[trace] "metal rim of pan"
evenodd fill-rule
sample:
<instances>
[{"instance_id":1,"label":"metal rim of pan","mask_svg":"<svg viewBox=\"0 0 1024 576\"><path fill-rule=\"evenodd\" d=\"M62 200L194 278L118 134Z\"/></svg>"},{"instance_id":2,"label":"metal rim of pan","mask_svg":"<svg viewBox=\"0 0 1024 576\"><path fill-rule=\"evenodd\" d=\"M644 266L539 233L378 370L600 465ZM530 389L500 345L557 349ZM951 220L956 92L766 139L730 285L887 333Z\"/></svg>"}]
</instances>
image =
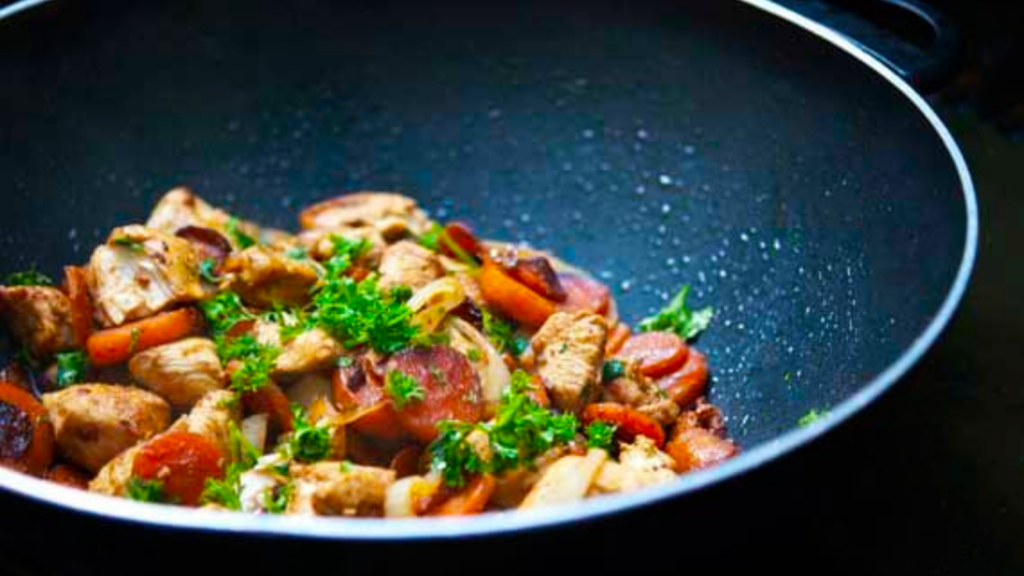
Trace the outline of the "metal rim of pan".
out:
<instances>
[{"instance_id":1,"label":"metal rim of pan","mask_svg":"<svg viewBox=\"0 0 1024 576\"><path fill-rule=\"evenodd\" d=\"M0 487L29 498L104 518L191 530L270 536L274 535L345 540L430 540L492 535L564 525L646 506L697 491L733 477L739 476L813 441L864 408L898 381L928 350L951 320L966 290L976 257L979 229L977 201L972 180L962 153L943 123L924 99L887 67L836 32L768 0L738 0L743 3L799 27L832 44L886 80L913 104L940 138L956 168L963 191L967 221L964 249L956 277L937 313L904 353L859 391L830 410L830 417L810 427L793 429L714 468L681 476L676 482L631 493L589 499L574 505L534 511L511 511L458 519L329 519L314 517L283 517L229 513L151 505L89 494L0 467ZM51 0L23 0L0 10L0 20L45 3Z\"/></svg>"}]
</instances>

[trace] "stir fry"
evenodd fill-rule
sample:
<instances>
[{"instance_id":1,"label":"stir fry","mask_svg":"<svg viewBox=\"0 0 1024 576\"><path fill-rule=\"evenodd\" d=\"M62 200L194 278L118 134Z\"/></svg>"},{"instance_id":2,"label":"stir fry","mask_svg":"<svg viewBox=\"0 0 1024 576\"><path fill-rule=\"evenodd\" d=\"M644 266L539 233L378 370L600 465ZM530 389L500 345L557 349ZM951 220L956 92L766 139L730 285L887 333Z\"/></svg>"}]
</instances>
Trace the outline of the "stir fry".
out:
<instances>
[{"instance_id":1,"label":"stir fry","mask_svg":"<svg viewBox=\"0 0 1024 576\"><path fill-rule=\"evenodd\" d=\"M482 240L465 223L432 221L413 199L395 193L359 192L321 202L302 211L298 234L257 226L212 206L185 188L165 194L146 223L115 228L83 266L66 266L61 284L35 270L12 274L0 291L0 312L22 352L0 375L0 463L26 473L97 493L154 503L264 514L393 517L446 516L552 506L674 481L677 475L719 464L737 453L718 410L705 399L710 370L705 355L689 344L713 321L711 308L690 309L685 286L661 313L638 322L635 331L621 318L608 288L581 271L536 249Z\"/></svg>"}]
</instances>

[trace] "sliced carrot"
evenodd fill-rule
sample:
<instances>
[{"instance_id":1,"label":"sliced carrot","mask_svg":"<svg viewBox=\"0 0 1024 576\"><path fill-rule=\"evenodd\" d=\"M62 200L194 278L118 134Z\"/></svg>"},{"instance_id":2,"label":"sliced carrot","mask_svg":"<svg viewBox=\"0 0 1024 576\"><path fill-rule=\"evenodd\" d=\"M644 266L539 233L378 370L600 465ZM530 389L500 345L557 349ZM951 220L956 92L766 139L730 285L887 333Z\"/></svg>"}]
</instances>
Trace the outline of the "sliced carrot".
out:
<instances>
[{"instance_id":1,"label":"sliced carrot","mask_svg":"<svg viewBox=\"0 0 1024 576\"><path fill-rule=\"evenodd\" d=\"M587 406L582 413L582 419L584 426L596 421L603 421L616 426L616 436L626 442L631 442L639 435L647 436L659 447L665 443L665 433L660 424L648 416L634 409L618 403L596 403Z\"/></svg>"},{"instance_id":2,"label":"sliced carrot","mask_svg":"<svg viewBox=\"0 0 1024 576\"><path fill-rule=\"evenodd\" d=\"M153 438L141 447L134 459L132 469L133 475L141 479L161 481L167 497L183 505L194 506L199 504L205 483L208 478L221 479L224 474L225 455L220 447L205 437L195 433L180 431L172 431Z\"/></svg>"},{"instance_id":3,"label":"sliced carrot","mask_svg":"<svg viewBox=\"0 0 1024 576\"><path fill-rule=\"evenodd\" d=\"M93 330L93 309L89 293L87 274L84 267L68 266L65 269L65 285L70 303L70 310L72 330L75 341L80 348L84 348Z\"/></svg>"},{"instance_id":4,"label":"sliced carrot","mask_svg":"<svg viewBox=\"0 0 1024 576\"><path fill-rule=\"evenodd\" d=\"M736 455L739 451L737 446L731 441L720 437L710 431L700 428L693 428L677 427L669 441L665 446L665 452L671 456L676 464L675 468L677 472L682 473L710 467L726 460Z\"/></svg>"},{"instance_id":5,"label":"sliced carrot","mask_svg":"<svg viewBox=\"0 0 1024 576\"><path fill-rule=\"evenodd\" d=\"M398 371L416 381L422 392L422 399L408 401L401 409L395 409L397 420L410 435L425 443L432 441L438 434L437 425L443 421L454 420L462 422L477 422L483 415L482 390L478 374L464 355L448 346L436 345L435 346L410 348L395 354L387 364L387 373Z\"/></svg>"},{"instance_id":6,"label":"sliced carrot","mask_svg":"<svg viewBox=\"0 0 1024 576\"><path fill-rule=\"evenodd\" d=\"M46 479L69 487L85 490L88 488L90 477L87 473L77 467L65 464L58 464L50 469L46 474Z\"/></svg>"},{"instance_id":7,"label":"sliced carrot","mask_svg":"<svg viewBox=\"0 0 1024 576\"><path fill-rule=\"evenodd\" d=\"M606 345L605 352L606 356L615 356L629 338L632 332L631 328L626 324L622 322L617 322L610 332Z\"/></svg>"},{"instance_id":8,"label":"sliced carrot","mask_svg":"<svg viewBox=\"0 0 1024 576\"><path fill-rule=\"evenodd\" d=\"M135 322L93 333L87 340L87 349L91 364L97 367L116 365L127 361L135 354L144 350L176 341L201 332L203 325L203 316L196 308L185 308L163 313Z\"/></svg>"},{"instance_id":9,"label":"sliced carrot","mask_svg":"<svg viewBox=\"0 0 1024 576\"><path fill-rule=\"evenodd\" d=\"M289 399L277 384L268 380L265 385L252 392L247 392L241 396L243 405L248 414L268 414L271 423L279 433L289 432L293 430L294 424ZM230 371L234 367L228 367Z\"/></svg>"},{"instance_id":10,"label":"sliced carrot","mask_svg":"<svg viewBox=\"0 0 1024 576\"><path fill-rule=\"evenodd\" d=\"M478 279L482 295L485 301L496 308L504 315L531 328L540 327L556 310L556 305L505 273L497 263L489 260L485 260Z\"/></svg>"},{"instance_id":11,"label":"sliced carrot","mask_svg":"<svg viewBox=\"0 0 1024 576\"><path fill-rule=\"evenodd\" d=\"M401 449L392 457L389 468L395 471L397 478L403 478L418 474L420 470L420 462L423 455L423 451L421 447L416 445L410 445Z\"/></svg>"},{"instance_id":12,"label":"sliced carrot","mask_svg":"<svg viewBox=\"0 0 1024 576\"><path fill-rule=\"evenodd\" d=\"M631 336L616 355L625 359L636 361L641 373L652 378L656 378L676 371L683 367L688 357L689 349L685 342L676 334L669 332L647 332Z\"/></svg>"},{"instance_id":13,"label":"sliced carrot","mask_svg":"<svg viewBox=\"0 0 1024 576\"><path fill-rule=\"evenodd\" d=\"M566 300L559 306L563 309L572 311L584 310L603 315L607 315L611 307L611 294L608 287L599 282L574 273L559 273L559 279L567 294Z\"/></svg>"},{"instance_id":14,"label":"sliced carrot","mask_svg":"<svg viewBox=\"0 0 1024 576\"><path fill-rule=\"evenodd\" d=\"M481 474L476 476L463 487L434 509L428 512L428 515L437 516L456 516L478 514L484 510L497 487L496 479L491 474Z\"/></svg>"},{"instance_id":15,"label":"sliced carrot","mask_svg":"<svg viewBox=\"0 0 1024 576\"><path fill-rule=\"evenodd\" d=\"M332 389L335 403L341 412L379 407L369 411L350 423L353 429L369 437L387 442L398 442L405 438L405 432L398 420L393 407L386 399L382 386L371 377L368 377L367 372L359 362L349 367L338 367L332 376Z\"/></svg>"},{"instance_id":16,"label":"sliced carrot","mask_svg":"<svg viewBox=\"0 0 1024 576\"><path fill-rule=\"evenodd\" d=\"M681 407L686 408L704 394L709 377L709 369L706 356L695 348L690 348L686 361L678 371L658 379L657 384L675 402Z\"/></svg>"},{"instance_id":17,"label":"sliced carrot","mask_svg":"<svg viewBox=\"0 0 1024 576\"><path fill-rule=\"evenodd\" d=\"M0 465L15 468L37 476L45 473L53 458L54 450L54 431L45 408L32 394L17 386L6 382L0 382Z\"/></svg>"}]
</instances>

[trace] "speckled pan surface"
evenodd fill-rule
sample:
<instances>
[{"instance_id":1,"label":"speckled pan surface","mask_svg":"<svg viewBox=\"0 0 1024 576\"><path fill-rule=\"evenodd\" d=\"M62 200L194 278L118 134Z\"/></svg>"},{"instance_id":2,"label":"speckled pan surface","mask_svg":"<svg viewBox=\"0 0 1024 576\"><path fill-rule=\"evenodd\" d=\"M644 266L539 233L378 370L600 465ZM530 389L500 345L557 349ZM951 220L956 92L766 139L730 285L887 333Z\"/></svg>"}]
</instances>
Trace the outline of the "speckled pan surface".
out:
<instances>
[{"instance_id":1,"label":"speckled pan surface","mask_svg":"<svg viewBox=\"0 0 1024 576\"><path fill-rule=\"evenodd\" d=\"M306 2L299 6L266 0L227 1L75 3L57 0L17 4L0 24L0 151L5 225L0 237L0 273L37 263L45 272L83 259L113 225L142 220L159 194L180 183L248 218L293 228L298 207L344 190L399 190L417 197L437 218L473 221L483 236L531 242L593 272L614 288L624 317L634 321L661 305L683 282L694 285L693 302L717 307L717 321L700 342L716 368L712 394L746 453L718 469L685 477L672 486L534 515L496 515L456 522L254 518L146 506L92 497L0 470L0 486L91 513L192 528L351 538L421 538L500 532L567 522L673 497L750 470L830 429L886 389L921 356L948 321L966 286L976 250L977 218L973 187L959 151L926 103L892 75L835 35L768 2L591 2L585 10L548 2ZM812 408L832 415L817 426L799 430L795 422Z\"/></svg>"}]
</instances>

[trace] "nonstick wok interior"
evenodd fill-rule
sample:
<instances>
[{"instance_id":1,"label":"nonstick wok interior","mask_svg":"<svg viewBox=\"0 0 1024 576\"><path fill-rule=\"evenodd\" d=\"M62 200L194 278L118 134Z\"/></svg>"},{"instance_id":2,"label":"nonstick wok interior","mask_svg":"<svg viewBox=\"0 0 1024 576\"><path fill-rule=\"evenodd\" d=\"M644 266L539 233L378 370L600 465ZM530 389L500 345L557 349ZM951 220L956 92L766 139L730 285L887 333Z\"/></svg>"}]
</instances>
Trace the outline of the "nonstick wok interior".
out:
<instances>
[{"instance_id":1,"label":"nonstick wok interior","mask_svg":"<svg viewBox=\"0 0 1024 576\"><path fill-rule=\"evenodd\" d=\"M5 227L0 235L0 272L32 265L56 275L64 263L82 262L113 226L142 220L160 194L180 183L247 218L293 229L300 206L345 190L399 190L417 197L438 219L466 219L485 236L532 242L592 271L614 288L624 316L634 322L658 308L684 283L693 284L692 302L717 308L715 324L699 342L714 366L713 400L728 415L730 431L747 449L777 437L811 409L826 410L848 398L900 357L938 312L962 264L968 220L960 177L943 142L912 102L878 74L812 35L740 2L419 2L173 1L169 2L50 3L0 24L0 116L0 171L3 175Z\"/></svg>"}]
</instances>

